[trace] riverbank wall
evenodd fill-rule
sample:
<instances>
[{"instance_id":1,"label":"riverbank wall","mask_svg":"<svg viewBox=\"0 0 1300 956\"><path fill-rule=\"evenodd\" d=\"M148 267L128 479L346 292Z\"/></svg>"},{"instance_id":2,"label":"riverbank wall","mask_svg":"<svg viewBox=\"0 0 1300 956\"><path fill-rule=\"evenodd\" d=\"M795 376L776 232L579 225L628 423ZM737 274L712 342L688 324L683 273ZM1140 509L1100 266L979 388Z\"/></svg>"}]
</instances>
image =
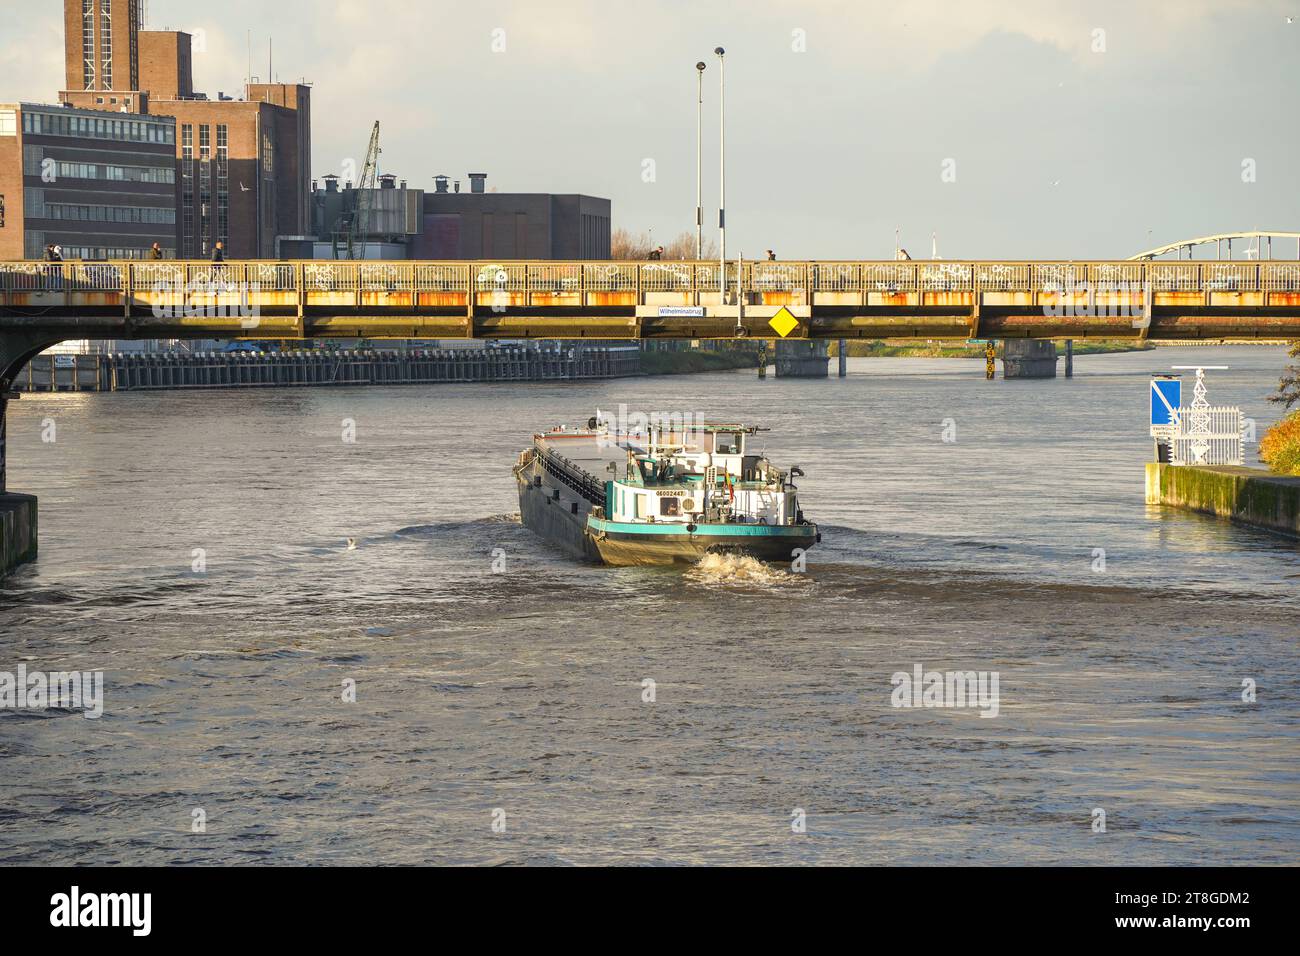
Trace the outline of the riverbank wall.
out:
<instances>
[{"instance_id":1,"label":"riverbank wall","mask_svg":"<svg viewBox=\"0 0 1300 956\"><path fill-rule=\"evenodd\" d=\"M99 355L40 355L31 360L13 383L17 391L119 391L248 387L422 384L448 382L580 380L631 376L641 374L641 352L635 347L591 347L581 345L560 347L519 347L388 350L291 350L267 352L214 352L118 353Z\"/></svg>"},{"instance_id":2,"label":"riverbank wall","mask_svg":"<svg viewBox=\"0 0 1300 956\"><path fill-rule=\"evenodd\" d=\"M0 494L0 578L4 577L20 564L34 560L37 554L37 500L34 496L11 493Z\"/></svg>"},{"instance_id":3,"label":"riverbank wall","mask_svg":"<svg viewBox=\"0 0 1300 956\"><path fill-rule=\"evenodd\" d=\"M1212 514L1288 537L1300 539L1300 479L1278 476L1262 469L1237 466L1179 466L1156 463L1146 463L1146 502Z\"/></svg>"}]
</instances>

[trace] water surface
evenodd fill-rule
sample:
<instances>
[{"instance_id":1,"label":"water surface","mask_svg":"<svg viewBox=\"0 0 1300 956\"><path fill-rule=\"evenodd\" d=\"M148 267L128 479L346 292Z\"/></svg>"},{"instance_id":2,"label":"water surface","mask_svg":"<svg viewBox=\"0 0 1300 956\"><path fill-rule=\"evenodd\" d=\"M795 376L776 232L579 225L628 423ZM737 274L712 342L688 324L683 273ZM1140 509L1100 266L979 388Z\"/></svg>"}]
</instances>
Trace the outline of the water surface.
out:
<instances>
[{"instance_id":1,"label":"water surface","mask_svg":"<svg viewBox=\"0 0 1300 956\"><path fill-rule=\"evenodd\" d=\"M0 711L0 860L22 863L794 863L1297 863L1300 553L1294 544L1212 519L1143 505L1147 377L1178 363L1230 364L1211 378L1211 401L1242 406L1262 430L1279 412L1265 401L1285 360L1282 348L1193 348L1077 358L1075 380L984 382L982 362L855 358L846 380L759 380L750 372L570 383L25 396L10 406L10 487L40 496L41 558L0 585L0 669L103 670L105 716ZM732 560L690 570L585 567L560 557L519 525L510 465L533 431L618 407L758 422L773 429L759 440L779 465L800 464L804 509L825 531L804 575ZM999 672L1000 711L892 708L891 674L914 666ZM1258 703L1240 701L1242 679L1257 681ZM790 831L794 808L807 811L807 833ZM1091 832L1093 809L1107 811L1107 833ZM205 810L206 833L191 833L193 809ZM341 701L343 681L356 681L356 703ZM40 440L48 418L58 440Z\"/></svg>"}]
</instances>

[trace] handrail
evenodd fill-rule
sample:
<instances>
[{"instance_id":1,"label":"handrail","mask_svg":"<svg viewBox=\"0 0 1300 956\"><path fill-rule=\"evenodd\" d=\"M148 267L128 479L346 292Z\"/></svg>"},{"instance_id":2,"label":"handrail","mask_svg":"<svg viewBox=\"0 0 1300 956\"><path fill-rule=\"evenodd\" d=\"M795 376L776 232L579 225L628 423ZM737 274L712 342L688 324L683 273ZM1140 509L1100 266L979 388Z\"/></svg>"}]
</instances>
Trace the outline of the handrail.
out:
<instances>
[{"instance_id":1,"label":"handrail","mask_svg":"<svg viewBox=\"0 0 1300 956\"><path fill-rule=\"evenodd\" d=\"M226 262L121 260L101 262L0 261L0 292L104 292L139 298L168 294L221 295L236 292L297 301L299 287L306 299L341 304L328 297L340 294L357 297L449 293L491 303L493 296L522 296L544 305L603 294L635 293L638 300L665 293L717 293L719 264L710 261L526 260L422 261L259 260ZM1137 260L903 260L823 261L745 261L742 286L751 295L857 293L898 294L924 292L1054 293L1086 288L1121 291L1149 284L1156 292L1300 292L1300 260L1191 260L1169 261ZM736 282L735 264L728 264L727 285Z\"/></svg>"}]
</instances>

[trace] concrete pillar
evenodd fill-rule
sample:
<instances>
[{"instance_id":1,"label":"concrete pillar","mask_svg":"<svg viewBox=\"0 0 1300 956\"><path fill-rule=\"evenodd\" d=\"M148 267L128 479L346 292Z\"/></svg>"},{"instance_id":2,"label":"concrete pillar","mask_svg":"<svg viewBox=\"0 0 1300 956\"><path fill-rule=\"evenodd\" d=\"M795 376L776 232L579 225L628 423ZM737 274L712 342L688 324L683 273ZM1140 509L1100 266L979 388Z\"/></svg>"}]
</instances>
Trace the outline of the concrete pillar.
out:
<instances>
[{"instance_id":1,"label":"concrete pillar","mask_svg":"<svg viewBox=\"0 0 1300 956\"><path fill-rule=\"evenodd\" d=\"M1005 379L1024 378L1055 378L1057 360L1055 344L1050 341L1031 339L1009 339L1004 342L1003 365Z\"/></svg>"},{"instance_id":2,"label":"concrete pillar","mask_svg":"<svg viewBox=\"0 0 1300 956\"><path fill-rule=\"evenodd\" d=\"M818 340L777 340L776 345L776 377L828 378L829 356L826 342Z\"/></svg>"},{"instance_id":3,"label":"concrete pillar","mask_svg":"<svg viewBox=\"0 0 1300 956\"><path fill-rule=\"evenodd\" d=\"M838 358L838 377L842 378L846 377L847 371L846 356L846 340L840 339L837 344Z\"/></svg>"},{"instance_id":4,"label":"concrete pillar","mask_svg":"<svg viewBox=\"0 0 1300 956\"><path fill-rule=\"evenodd\" d=\"M1064 376L1068 379L1073 377L1073 344L1072 340L1065 340L1065 347Z\"/></svg>"},{"instance_id":5,"label":"concrete pillar","mask_svg":"<svg viewBox=\"0 0 1300 956\"><path fill-rule=\"evenodd\" d=\"M4 495L6 490L6 431L8 398L4 392L0 390L0 495ZM6 384L0 380L0 389L6 388Z\"/></svg>"},{"instance_id":6,"label":"concrete pillar","mask_svg":"<svg viewBox=\"0 0 1300 956\"><path fill-rule=\"evenodd\" d=\"M6 436L8 393L12 383L11 374L17 374L18 368L12 368L10 374L0 375L0 577L4 576L19 564L34 560L37 554L37 500L34 496L8 493L6 483Z\"/></svg>"}]
</instances>

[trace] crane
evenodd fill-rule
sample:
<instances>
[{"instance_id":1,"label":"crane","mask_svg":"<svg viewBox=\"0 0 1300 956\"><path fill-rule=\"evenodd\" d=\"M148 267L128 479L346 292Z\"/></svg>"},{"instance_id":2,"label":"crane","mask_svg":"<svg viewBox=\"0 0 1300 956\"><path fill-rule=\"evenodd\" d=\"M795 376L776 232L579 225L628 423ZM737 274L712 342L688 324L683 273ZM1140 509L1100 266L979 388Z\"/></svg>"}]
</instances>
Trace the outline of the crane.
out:
<instances>
[{"instance_id":1,"label":"crane","mask_svg":"<svg viewBox=\"0 0 1300 956\"><path fill-rule=\"evenodd\" d=\"M368 235L370 212L376 181L378 161L381 150L379 144L380 122L376 121L373 127L363 168L359 179L355 196L354 207L347 235L344 258L349 260L364 256L364 248L365 236ZM360 237L360 248L358 248L358 237Z\"/></svg>"}]
</instances>

